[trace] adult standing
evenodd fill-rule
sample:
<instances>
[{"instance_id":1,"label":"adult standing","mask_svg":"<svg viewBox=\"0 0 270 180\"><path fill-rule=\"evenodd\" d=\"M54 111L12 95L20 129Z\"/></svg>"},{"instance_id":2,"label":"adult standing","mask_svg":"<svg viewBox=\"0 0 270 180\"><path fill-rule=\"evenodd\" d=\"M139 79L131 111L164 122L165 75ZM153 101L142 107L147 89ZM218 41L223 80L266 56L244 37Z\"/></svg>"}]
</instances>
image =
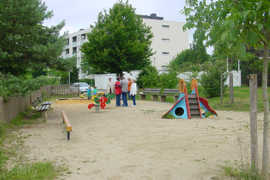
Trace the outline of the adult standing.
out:
<instances>
[{"instance_id":1,"label":"adult standing","mask_svg":"<svg viewBox=\"0 0 270 180\"><path fill-rule=\"evenodd\" d=\"M122 93L120 81L120 78L117 78L117 81L115 83L115 88L116 102L116 106L120 106L120 98Z\"/></svg>"},{"instance_id":2,"label":"adult standing","mask_svg":"<svg viewBox=\"0 0 270 180\"><path fill-rule=\"evenodd\" d=\"M123 75L120 82L122 90L122 94L123 106L126 107L128 106L127 98L128 88L128 80L126 79L125 78Z\"/></svg>"},{"instance_id":3,"label":"adult standing","mask_svg":"<svg viewBox=\"0 0 270 180\"><path fill-rule=\"evenodd\" d=\"M116 83L112 82L112 78L111 77L108 79L109 81L107 85L107 88L106 93L111 95L112 94L114 93L114 84Z\"/></svg>"},{"instance_id":4,"label":"adult standing","mask_svg":"<svg viewBox=\"0 0 270 180\"><path fill-rule=\"evenodd\" d=\"M134 79L131 86L130 95L133 101L133 106L136 106L136 99L137 89L137 85L135 80Z\"/></svg>"}]
</instances>

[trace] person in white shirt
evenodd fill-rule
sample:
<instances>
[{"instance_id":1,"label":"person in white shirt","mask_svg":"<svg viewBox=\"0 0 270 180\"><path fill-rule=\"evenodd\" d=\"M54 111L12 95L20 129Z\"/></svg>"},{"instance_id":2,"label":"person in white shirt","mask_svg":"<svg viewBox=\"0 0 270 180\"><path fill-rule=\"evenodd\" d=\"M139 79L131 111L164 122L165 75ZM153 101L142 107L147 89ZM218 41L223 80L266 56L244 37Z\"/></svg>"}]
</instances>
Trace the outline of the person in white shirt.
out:
<instances>
[{"instance_id":1,"label":"person in white shirt","mask_svg":"<svg viewBox=\"0 0 270 180\"><path fill-rule=\"evenodd\" d=\"M109 94L113 94L114 92L114 82L112 82L112 78L109 78L109 83L108 81L106 93Z\"/></svg>"},{"instance_id":2,"label":"person in white shirt","mask_svg":"<svg viewBox=\"0 0 270 180\"><path fill-rule=\"evenodd\" d=\"M131 88L130 91L130 95L133 101L133 106L136 106L136 99L137 89L137 85L135 80L132 80Z\"/></svg>"}]
</instances>

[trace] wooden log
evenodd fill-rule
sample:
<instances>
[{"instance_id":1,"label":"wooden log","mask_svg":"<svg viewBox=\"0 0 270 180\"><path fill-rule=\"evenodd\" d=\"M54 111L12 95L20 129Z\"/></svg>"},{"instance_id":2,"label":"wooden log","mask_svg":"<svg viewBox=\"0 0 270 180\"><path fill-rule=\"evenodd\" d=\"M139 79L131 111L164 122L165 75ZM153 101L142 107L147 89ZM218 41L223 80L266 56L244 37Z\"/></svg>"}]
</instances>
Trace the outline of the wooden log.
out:
<instances>
[{"instance_id":1,"label":"wooden log","mask_svg":"<svg viewBox=\"0 0 270 180\"><path fill-rule=\"evenodd\" d=\"M62 111L61 114L64 125L65 123L67 134L67 140L70 140L70 132L72 131L72 127L64 111Z\"/></svg>"}]
</instances>

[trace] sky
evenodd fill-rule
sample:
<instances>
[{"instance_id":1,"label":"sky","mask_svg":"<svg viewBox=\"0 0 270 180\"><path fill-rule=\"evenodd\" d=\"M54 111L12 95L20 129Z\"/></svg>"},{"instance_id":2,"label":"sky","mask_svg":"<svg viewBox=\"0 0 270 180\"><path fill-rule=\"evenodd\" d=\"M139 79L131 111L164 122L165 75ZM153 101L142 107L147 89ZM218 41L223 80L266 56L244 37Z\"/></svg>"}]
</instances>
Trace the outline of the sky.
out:
<instances>
[{"instance_id":1,"label":"sky","mask_svg":"<svg viewBox=\"0 0 270 180\"><path fill-rule=\"evenodd\" d=\"M70 33L78 31L80 29L84 29L90 27L90 24L94 24L97 19L98 13L106 9L107 10L112 7L114 3L118 2L118 0L43 0L47 6L48 10L52 10L54 15L51 19L45 21L44 24L48 26L55 25L59 23L64 19L66 25L61 32L69 31ZM184 8L185 4L185 0L129 0L129 3L136 9L136 13L139 14L150 15L151 13L155 13L159 16L164 17L164 20L179 21L184 22L186 17L179 12Z\"/></svg>"}]
</instances>

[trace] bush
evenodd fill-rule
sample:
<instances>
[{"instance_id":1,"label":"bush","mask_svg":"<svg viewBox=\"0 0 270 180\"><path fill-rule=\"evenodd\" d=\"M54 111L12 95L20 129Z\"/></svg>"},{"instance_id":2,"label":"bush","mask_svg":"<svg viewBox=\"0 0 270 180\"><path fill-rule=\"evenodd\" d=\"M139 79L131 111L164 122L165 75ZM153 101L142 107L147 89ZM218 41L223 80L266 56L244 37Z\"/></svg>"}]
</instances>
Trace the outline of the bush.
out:
<instances>
[{"instance_id":1,"label":"bush","mask_svg":"<svg viewBox=\"0 0 270 180\"><path fill-rule=\"evenodd\" d=\"M18 77L11 75L6 75L0 74L0 96L4 97L5 101L8 97L13 96L23 96L31 92L32 91L40 89L40 87L47 85L59 84L59 80L55 78L49 78L45 76L41 76L37 78L34 78L26 79L23 77Z\"/></svg>"},{"instance_id":2,"label":"bush","mask_svg":"<svg viewBox=\"0 0 270 180\"><path fill-rule=\"evenodd\" d=\"M138 77L137 82L138 86L141 88L157 88L159 85L159 76L158 72L156 68L152 66L148 66L143 69L142 70Z\"/></svg>"},{"instance_id":3,"label":"bush","mask_svg":"<svg viewBox=\"0 0 270 180\"><path fill-rule=\"evenodd\" d=\"M214 68L209 69L206 73L201 76L201 78L200 83L204 90L204 94L205 93L207 97L215 97L220 96L220 81L221 71L219 71L217 67L212 67ZM225 92L225 88L224 83L226 79L226 77L224 74L223 79L223 92Z\"/></svg>"},{"instance_id":4,"label":"bush","mask_svg":"<svg viewBox=\"0 0 270 180\"><path fill-rule=\"evenodd\" d=\"M177 77L177 73L175 72L171 72L167 73L164 73L159 76L160 80L159 87L164 89L165 88L172 89L177 88L178 82L179 81Z\"/></svg>"}]
</instances>

